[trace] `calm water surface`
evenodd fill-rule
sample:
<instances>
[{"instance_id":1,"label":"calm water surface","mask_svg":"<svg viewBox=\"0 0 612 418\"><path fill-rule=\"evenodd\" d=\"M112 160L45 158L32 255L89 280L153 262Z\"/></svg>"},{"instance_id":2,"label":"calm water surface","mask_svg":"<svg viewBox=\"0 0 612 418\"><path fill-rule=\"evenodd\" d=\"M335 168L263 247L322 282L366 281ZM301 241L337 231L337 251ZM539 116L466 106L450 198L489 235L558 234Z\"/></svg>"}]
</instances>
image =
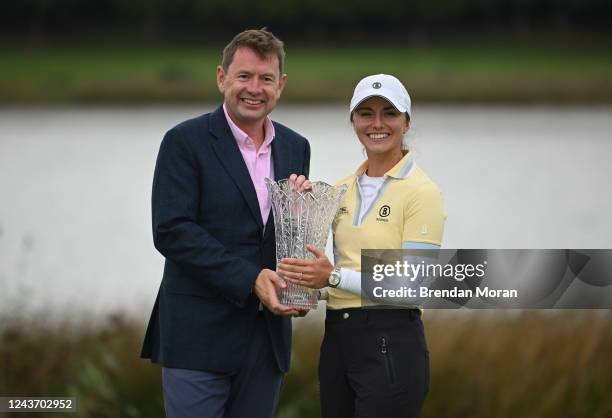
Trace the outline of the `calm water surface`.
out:
<instances>
[{"instance_id":1,"label":"calm water surface","mask_svg":"<svg viewBox=\"0 0 612 418\"><path fill-rule=\"evenodd\" d=\"M156 155L163 132L178 122L211 110L212 106L188 107L25 109L0 109L0 311L41 309L96 314L120 310L147 316L155 297L161 276L163 259L152 246L150 220L150 189ZM443 245L448 248L612 248L612 167L609 161L612 154L612 108L480 107L434 107L415 108L411 141L418 162L444 193L447 220ZM346 109L341 106L302 107L283 105L272 117L307 136L312 144L311 178L332 182L353 171L364 157L349 124Z\"/></svg>"}]
</instances>

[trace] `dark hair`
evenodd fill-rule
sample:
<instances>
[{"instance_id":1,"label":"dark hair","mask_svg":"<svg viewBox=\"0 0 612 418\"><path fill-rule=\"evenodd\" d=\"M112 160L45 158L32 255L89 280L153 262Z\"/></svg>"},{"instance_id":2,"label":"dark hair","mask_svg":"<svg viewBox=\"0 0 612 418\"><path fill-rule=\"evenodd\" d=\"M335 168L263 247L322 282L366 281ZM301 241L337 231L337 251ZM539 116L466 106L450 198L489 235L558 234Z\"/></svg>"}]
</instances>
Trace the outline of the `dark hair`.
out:
<instances>
[{"instance_id":1,"label":"dark hair","mask_svg":"<svg viewBox=\"0 0 612 418\"><path fill-rule=\"evenodd\" d=\"M284 58L285 58L284 43L265 28L259 29L254 29L246 30L236 35L228 45L223 49L222 67L227 72L229 67L233 60L236 51L241 47L248 48L255 52L260 58L264 59L269 55L275 54L278 59L280 74L283 74Z\"/></svg>"}]
</instances>

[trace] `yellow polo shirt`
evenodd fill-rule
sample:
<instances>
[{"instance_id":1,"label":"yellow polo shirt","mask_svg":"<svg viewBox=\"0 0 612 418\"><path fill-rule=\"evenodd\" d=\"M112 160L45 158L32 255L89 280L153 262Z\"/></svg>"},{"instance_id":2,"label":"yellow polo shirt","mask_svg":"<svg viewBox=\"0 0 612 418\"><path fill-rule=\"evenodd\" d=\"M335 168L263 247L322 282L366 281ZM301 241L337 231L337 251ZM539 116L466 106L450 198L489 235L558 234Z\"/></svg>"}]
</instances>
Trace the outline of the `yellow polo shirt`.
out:
<instances>
[{"instance_id":1,"label":"yellow polo shirt","mask_svg":"<svg viewBox=\"0 0 612 418\"><path fill-rule=\"evenodd\" d=\"M441 245L445 216L441 193L436 184L417 166L409 153L384 175L385 180L361 224L359 224L361 202L358 183L359 176L367 170L368 162L364 162L355 173L339 181L336 185L347 185L347 189L333 223L335 265L356 271L361 271L361 249L402 249L402 243L406 241ZM328 309L339 309L361 307L361 296L339 289L329 288Z\"/></svg>"}]
</instances>

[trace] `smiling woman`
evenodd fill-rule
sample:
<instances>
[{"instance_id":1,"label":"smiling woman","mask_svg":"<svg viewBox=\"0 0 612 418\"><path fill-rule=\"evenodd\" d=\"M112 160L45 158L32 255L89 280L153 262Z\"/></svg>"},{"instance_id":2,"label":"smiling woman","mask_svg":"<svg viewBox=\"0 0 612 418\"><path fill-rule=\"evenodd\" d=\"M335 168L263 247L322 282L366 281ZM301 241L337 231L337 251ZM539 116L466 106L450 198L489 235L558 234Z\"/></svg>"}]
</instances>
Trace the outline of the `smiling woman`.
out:
<instances>
[{"instance_id":1,"label":"smiling woman","mask_svg":"<svg viewBox=\"0 0 612 418\"><path fill-rule=\"evenodd\" d=\"M393 309L376 310L366 309L362 303L361 274L361 249L437 249L441 243L445 216L440 192L437 187L416 164L411 153L402 146L403 138L410 128L411 102L409 94L398 79L389 75L379 74L364 78L356 86L350 106L350 115L354 130L368 157L355 173L337 183L348 186L333 224L335 267L322 251L313 247L308 249L317 257L313 260L283 259L277 269L288 281L314 288L329 287L324 341L321 348L319 375L323 418L347 418L355 416L383 416L387 418L418 417L428 391L429 379L429 359L419 307L412 305L396 307L394 301L385 300Z\"/></svg>"},{"instance_id":2,"label":"smiling woman","mask_svg":"<svg viewBox=\"0 0 612 418\"><path fill-rule=\"evenodd\" d=\"M355 132L366 150L370 164L368 171L370 177L380 177L402 159L403 155L401 144L404 136L410 125L408 113L402 113L398 110L387 100L377 95L366 99L360 104L353 113L352 120Z\"/></svg>"}]
</instances>

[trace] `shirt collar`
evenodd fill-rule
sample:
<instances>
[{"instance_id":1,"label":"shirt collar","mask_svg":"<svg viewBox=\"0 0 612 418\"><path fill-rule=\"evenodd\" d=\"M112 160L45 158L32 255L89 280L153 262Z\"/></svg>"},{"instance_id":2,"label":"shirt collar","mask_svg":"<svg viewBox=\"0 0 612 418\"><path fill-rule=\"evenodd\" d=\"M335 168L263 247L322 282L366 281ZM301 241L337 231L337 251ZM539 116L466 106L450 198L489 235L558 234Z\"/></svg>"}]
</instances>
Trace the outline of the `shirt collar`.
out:
<instances>
[{"instance_id":1,"label":"shirt collar","mask_svg":"<svg viewBox=\"0 0 612 418\"><path fill-rule=\"evenodd\" d=\"M384 177L390 177L398 179L402 179L407 177L411 171L415 163L409 151L397 164L385 173ZM369 164L368 160L365 160L356 171L354 176L358 177L366 172Z\"/></svg>"},{"instance_id":2,"label":"shirt collar","mask_svg":"<svg viewBox=\"0 0 612 418\"><path fill-rule=\"evenodd\" d=\"M245 145L253 142L253 140L242 130L236 125L229 115L225 104L224 102L223 106L223 110L227 121L231 131L235 139L239 145ZM275 136L275 131L274 126L270 118L267 115L264 122L264 128L265 134L264 141L262 145L263 149L264 148L268 147L271 143Z\"/></svg>"}]
</instances>

